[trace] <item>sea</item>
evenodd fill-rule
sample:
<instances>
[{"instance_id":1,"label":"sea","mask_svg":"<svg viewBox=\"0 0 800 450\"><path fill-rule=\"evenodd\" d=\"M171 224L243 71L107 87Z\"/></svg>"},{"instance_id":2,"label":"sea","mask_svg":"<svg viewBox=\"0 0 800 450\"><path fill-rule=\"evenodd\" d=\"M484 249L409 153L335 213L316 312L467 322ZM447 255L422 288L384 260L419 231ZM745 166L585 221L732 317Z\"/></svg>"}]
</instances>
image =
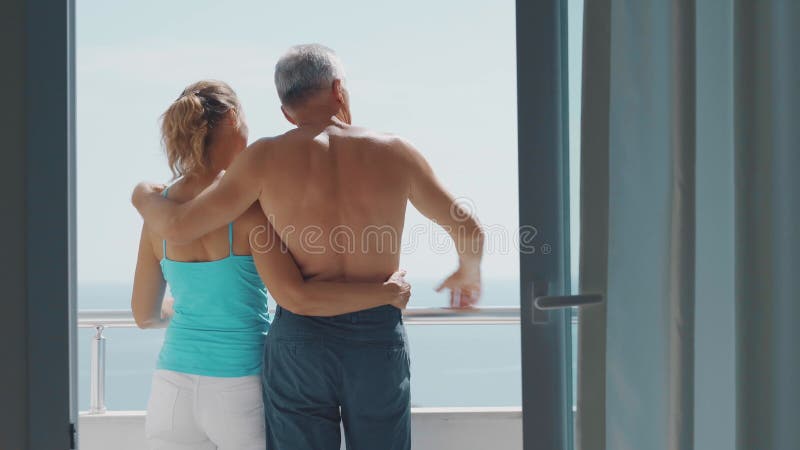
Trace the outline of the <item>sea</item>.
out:
<instances>
[{"instance_id":1,"label":"sea","mask_svg":"<svg viewBox=\"0 0 800 450\"><path fill-rule=\"evenodd\" d=\"M413 406L436 407L455 407L520 406L521 400L520 325L444 325L408 324L407 328L411 354L411 397ZM145 410L156 359L164 334L164 330L141 330L137 328L111 328L105 330L106 344L106 406L108 410ZM127 283L78 282L78 310L126 310L130 308L131 285ZM481 306L519 306L519 282L515 279L484 279ZM95 330L83 328L78 332L78 384L79 408L83 411L89 409L89 377L91 340ZM409 306L427 307L448 305L447 294L433 291L439 280L409 277L413 293ZM270 297L270 306L275 307L274 302Z\"/></svg>"}]
</instances>

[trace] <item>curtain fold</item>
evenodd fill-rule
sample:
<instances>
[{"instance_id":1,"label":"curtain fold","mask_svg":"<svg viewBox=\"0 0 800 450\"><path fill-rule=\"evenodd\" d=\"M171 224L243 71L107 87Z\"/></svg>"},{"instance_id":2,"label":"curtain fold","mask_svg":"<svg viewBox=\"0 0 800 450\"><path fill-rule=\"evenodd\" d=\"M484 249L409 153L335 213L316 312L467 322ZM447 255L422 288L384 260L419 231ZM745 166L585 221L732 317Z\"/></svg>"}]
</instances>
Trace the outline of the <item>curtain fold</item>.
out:
<instances>
[{"instance_id":1,"label":"curtain fold","mask_svg":"<svg viewBox=\"0 0 800 450\"><path fill-rule=\"evenodd\" d=\"M700 450L735 450L735 348L734 259L734 215L733 94L733 0L705 0L697 3L696 23L697 83L697 123L696 127L697 141L696 163L697 177L696 291L695 328L695 436L694 447Z\"/></svg>"},{"instance_id":2,"label":"curtain fold","mask_svg":"<svg viewBox=\"0 0 800 450\"><path fill-rule=\"evenodd\" d=\"M710 424L731 432L732 426L695 417L697 380L705 386L714 381L713 368L736 367L735 375L719 374L722 387L702 396L704 402L723 396L736 397L736 445L739 450L790 450L800 448L800 297L800 50L800 2L776 0L712 0L721 6L719 19L710 16L708 4L696 5L694 0L588 0L585 7L582 122L581 291L605 293L606 307L580 311L578 410L576 418L576 442L578 450L689 450L701 442L703 450L715 442L729 448L733 439L706 434L696 442L695 423ZM705 322L695 322L696 310L708 317L710 304L732 312L730 328L736 339L724 340L725 330L715 335ZM712 97L696 89L714 82L713 69L704 58L724 41L730 42L732 56L721 55L721 86ZM720 271L696 266L730 254L735 261L721 263ZM706 363L717 351L733 361ZM714 220L720 220L720 236L714 236ZM698 5L705 23L697 24ZM706 206L717 202L722 206L709 211ZM702 370L695 371L695 361L702 361ZM724 284L715 290L712 279ZM706 32L711 19L716 29ZM715 130L697 129L699 123Z\"/></svg>"},{"instance_id":3,"label":"curtain fold","mask_svg":"<svg viewBox=\"0 0 800 450\"><path fill-rule=\"evenodd\" d=\"M670 309L667 321L669 345L669 389L667 450L693 449L694 437L694 380L695 316L696 198L696 51L695 29L696 25L695 0L676 0L672 3L670 23L672 71L671 102L670 108L672 115L670 134L671 142L672 171L670 191L670 220L669 289L667 300Z\"/></svg>"},{"instance_id":4,"label":"curtain fold","mask_svg":"<svg viewBox=\"0 0 800 450\"><path fill-rule=\"evenodd\" d=\"M692 440L693 411L694 211L694 2L690 0L667 2L652 0L613 0L611 6L611 70L609 120L609 210L606 381L606 447L615 450L661 450L685 448Z\"/></svg>"},{"instance_id":5,"label":"curtain fold","mask_svg":"<svg viewBox=\"0 0 800 450\"><path fill-rule=\"evenodd\" d=\"M800 448L800 305L800 179L797 174L800 169L800 3L793 1L750 1L736 0L735 5L735 69L734 76L736 195L736 254L737 434L737 449L787 450Z\"/></svg>"}]
</instances>

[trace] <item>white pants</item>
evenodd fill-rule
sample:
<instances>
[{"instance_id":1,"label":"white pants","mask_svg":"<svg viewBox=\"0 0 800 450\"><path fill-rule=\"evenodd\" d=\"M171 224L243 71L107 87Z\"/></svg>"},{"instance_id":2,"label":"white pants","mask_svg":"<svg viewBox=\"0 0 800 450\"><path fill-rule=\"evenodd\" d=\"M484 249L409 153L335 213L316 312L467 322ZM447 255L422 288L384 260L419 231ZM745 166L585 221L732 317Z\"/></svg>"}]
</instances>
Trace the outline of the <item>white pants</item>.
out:
<instances>
[{"instance_id":1,"label":"white pants","mask_svg":"<svg viewBox=\"0 0 800 450\"><path fill-rule=\"evenodd\" d=\"M151 395L148 404L145 432L151 450L265 450L265 423L261 381L259 376L223 378L192 375L166 370L157 370L153 377Z\"/></svg>"}]
</instances>

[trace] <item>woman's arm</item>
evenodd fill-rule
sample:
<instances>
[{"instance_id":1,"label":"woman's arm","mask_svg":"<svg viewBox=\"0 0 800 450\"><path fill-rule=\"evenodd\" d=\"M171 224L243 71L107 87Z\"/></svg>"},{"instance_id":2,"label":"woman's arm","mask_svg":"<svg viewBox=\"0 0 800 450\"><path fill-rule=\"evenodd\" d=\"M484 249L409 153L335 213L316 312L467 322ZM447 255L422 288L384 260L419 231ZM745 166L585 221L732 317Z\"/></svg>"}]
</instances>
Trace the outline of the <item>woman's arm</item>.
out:
<instances>
[{"instance_id":1,"label":"woman's arm","mask_svg":"<svg viewBox=\"0 0 800 450\"><path fill-rule=\"evenodd\" d=\"M269 244L251 249L258 272L279 305L295 314L321 317L339 315L385 305L391 305L404 310L410 296L410 285L404 279L405 272L397 272L385 282L349 282L305 281L292 255L285 247L271 224L266 219L257 231L263 231Z\"/></svg>"},{"instance_id":2,"label":"woman's arm","mask_svg":"<svg viewBox=\"0 0 800 450\"><path fill-rule=\"evenodd\" d=\"M169 322L169 314L162 313L162 306L166 285L157 256L154 253L152 246L148 240L148 231L147 226L143 224L140 240L137 263L134 278L133 291L131 301L131 307L135 322L139 328L164 328Z\"/></svg>"}]
</instances>

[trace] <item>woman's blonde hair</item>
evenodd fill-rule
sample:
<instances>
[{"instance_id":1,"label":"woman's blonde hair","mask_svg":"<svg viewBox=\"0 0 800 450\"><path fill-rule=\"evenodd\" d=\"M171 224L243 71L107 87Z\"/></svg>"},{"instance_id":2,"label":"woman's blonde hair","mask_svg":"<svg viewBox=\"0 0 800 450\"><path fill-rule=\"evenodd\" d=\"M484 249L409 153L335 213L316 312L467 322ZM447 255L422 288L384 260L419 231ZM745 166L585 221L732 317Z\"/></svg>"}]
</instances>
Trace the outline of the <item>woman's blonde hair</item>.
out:
<instances>
[{"instance_id":1,"label":"woman's blonde hair","mask_svg":"<svg viewBox=\"0 0 800 450\"><path fill-rule=\"evenodd\" d=\"M187 86L178 99L173 102L161 117L161 125L162 139L170 168L174 177L202 174L209 169L209 158L207 151L214 127L222 121L229 111L233 111L237 119L236 127L241 126L239 113L241 109L238 98L230 86L223 82L212 80L203 80Z\"/></svg>"}]
</instances>

